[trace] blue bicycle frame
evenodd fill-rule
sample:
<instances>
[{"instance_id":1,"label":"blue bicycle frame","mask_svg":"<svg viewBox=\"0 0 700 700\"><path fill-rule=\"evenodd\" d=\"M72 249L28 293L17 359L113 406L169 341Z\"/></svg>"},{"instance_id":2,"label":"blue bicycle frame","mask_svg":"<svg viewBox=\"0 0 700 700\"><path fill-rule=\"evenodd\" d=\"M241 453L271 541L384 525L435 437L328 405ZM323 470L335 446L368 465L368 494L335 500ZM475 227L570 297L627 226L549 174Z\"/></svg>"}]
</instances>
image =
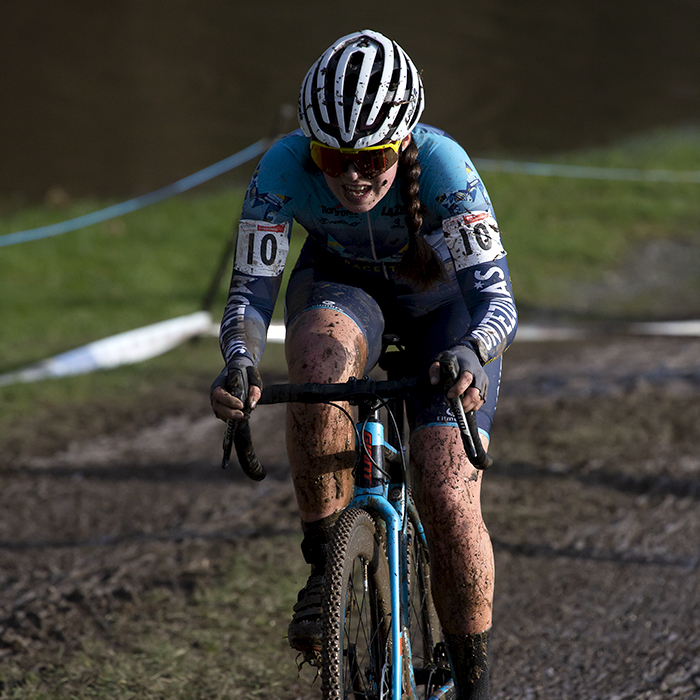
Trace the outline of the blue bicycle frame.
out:
<instances>
[{"instance_id":1,"label":"blue bicycle frame","mask_svg":"<svg viewBox=\"0 0 700 700\"><path fill-rule=\"evenodd\" d=\"M402 474L392 479L392 471L385 468L384 454L386 449L400 457L401 471L405 469L405 454L399 454L396 449L385 440L384 427L378 418L379 408L374 406L365 417L361 416L356 426L356 439L360 440L355 477L355 491L351 506L359 507L380 518L386 524L387 552L391 586L390 602L391 606L391 640L392 660L391 697L397 699L402 698L403 657L412 659L410 636L402 634L402 629L409 630L410 604L410 595L407 572L409 564L407 560L409 531L407 527L409 520L420 543L427 547L424 531L417 513L406 492L406 484ZM417 692L411 663L409 676L411 687L411 697L416 697ZM452 686L452 681L440 691L447 692Z\"/></svg>"},{"instance_id":2,"label":"blue bicycle frame","mask_svg":"<svg viewBox=\"0 0 700 700\"><path fill-rule=\"evenodd\" d=\"M358 407L359 420L356 424L357 453L354 496L350 505L361 508L385 525L390 579L391 697L396 700L401 698L404 658L409 659L406 691L417 697L410 636L403 631L410 631L411 613L411 593L409 589L409 538L414 537L419 547L427 549L426 537L416 509L407 491L404 431L392 420L387 425L389 436L385 439L384 426L379 419L380 408L386 404L391 416L403 421L404 399L417 384L417 379L407 378L399 363L383 365L380 360L380 366L386 370L391 381L381 382L365 377L359 380L354 378L340 384L291 384L274 385L263 390L259 404L287 402L316 403L348 401ZM261 480L266 474L253 449L248 421L229 422L224 441L223 467L228 465L233 444L243 471L252 479ZM483 470L493 462L481 444L473 411L465 415L459 398L454 398L452 407L460 429L466 455L475 467ZM430 700L453 698L455 691L453 680L434 690ZM236 391L236 372L229 385L239 398L245 394ZM387 345L398 345L398 338L385 336ZM455 378L454 369L446 368L444 376ZM394 458L385 460L386 451L393 453ZM383 357L388 359L401 353L389 353ZM430 664L439 672L432 658ZM379 682L384 689L384 681L380 677ZM421 676L426 669L421 667Z\"/></svg>"}]
</instances>

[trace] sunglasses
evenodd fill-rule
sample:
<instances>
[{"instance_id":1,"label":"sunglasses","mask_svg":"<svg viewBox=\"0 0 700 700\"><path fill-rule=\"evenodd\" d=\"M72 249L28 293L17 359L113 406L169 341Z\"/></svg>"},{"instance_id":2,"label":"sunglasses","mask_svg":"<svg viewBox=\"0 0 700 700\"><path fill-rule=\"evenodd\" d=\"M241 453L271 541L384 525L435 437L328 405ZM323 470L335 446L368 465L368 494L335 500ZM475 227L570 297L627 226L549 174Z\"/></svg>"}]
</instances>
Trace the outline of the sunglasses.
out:
<instances>
[{"instance_id":1,"label":"sunglasses","mask_svg":"<svg viewBox=\"0 0 700 700\"><path fill-rule=\"evenodd\" d=\"M334 148L325 145L312 139L310 146L311 156L314 162L323 172L331 177L339 177L348 165L352 163L363 177L371 179L383 173L395 164L399 158L399 151L401 140L392 143L360 149Z\"/></svg>"}]
</instances>

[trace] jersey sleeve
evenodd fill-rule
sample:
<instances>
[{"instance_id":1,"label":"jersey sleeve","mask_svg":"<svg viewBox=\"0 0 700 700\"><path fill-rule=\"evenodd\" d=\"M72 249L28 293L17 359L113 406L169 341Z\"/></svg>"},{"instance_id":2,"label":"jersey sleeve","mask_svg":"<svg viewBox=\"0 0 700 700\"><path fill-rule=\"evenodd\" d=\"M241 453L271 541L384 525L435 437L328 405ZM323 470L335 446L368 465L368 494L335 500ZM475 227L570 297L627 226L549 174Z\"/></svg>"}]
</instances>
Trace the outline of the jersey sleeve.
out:
<instances>
[{"instance_id":1,"label":"jersey sleeve","mask_svg":"<svg viewBox=\"0 0 700 700\"><path fill-rule=\"evenodd\" d=\"M461 341L474 347L482 363L486 364L501 355L514 339L517 329L517 311L514 301L505 251L502 245L497 222L489 211L463 213L443 220L443 228L448 248L451 254L458 281L471 315L471 323L467 333Z\"/></svg>"},{"instance_id":2,"label":"jersey sleeve","mask_svg":"<svg viewBox=\"0 0 700 700\"><path fill-rule=\"evenodd\" d=\"M440 147L429 154L429 172L436 173L428 197L442 223L442 230L454 267L458 282L471 316L470 328L459 342L474 347L483 365L501 356L515 337L518 317L504 248L494 210L483 182L464 150L452 139L445 139Z\"/></svg>"},{"instance_id":3,"label":"jersey sleeve","mask_svg":"<svg viewBox=\"0 0 700 700\"><path fill-rule=\"evenodd\" d=\"M267 332L279 291L288 253L293 219L294 187L279 173L295 172L294 155L282 138L263 156L247 190L238 227L232 277L220 331L220 344L223 357L227 363L236 356L244 356L256 364L260 361L265 345Z\"/></svg>"}]
</instances>

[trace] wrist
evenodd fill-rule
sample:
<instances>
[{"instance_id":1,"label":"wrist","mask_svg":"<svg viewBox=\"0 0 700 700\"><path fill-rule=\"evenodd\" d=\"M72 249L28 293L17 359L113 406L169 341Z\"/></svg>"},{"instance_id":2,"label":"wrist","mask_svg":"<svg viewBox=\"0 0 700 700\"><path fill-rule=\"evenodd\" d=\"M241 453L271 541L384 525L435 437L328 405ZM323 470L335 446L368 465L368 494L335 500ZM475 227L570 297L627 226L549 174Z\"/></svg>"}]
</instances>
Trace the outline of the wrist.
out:
<instances>
[{"instance_id":1,"label":"wrist","mask_svg":"<svg viewBox=\"0 0 700 700\"><path fill-rule=\"evenodd\" d=\"M467 336L457 341L457 346L466 347L472 350L476 356L479 362L483 366L489 362L489 354L483 342L475 338Z\"/></svg>"}]
</instances>

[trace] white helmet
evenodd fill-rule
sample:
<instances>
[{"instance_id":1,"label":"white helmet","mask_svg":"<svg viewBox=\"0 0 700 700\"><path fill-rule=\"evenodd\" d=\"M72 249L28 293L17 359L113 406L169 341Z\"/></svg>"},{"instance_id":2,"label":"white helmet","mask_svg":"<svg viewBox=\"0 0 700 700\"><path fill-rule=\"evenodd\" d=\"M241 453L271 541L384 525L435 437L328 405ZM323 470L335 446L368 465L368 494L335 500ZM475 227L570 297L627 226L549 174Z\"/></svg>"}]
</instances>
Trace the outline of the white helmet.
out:
<instances>
[{"instance_id":1,"label":"white helmet","mask_svg":"<svg viewBox=\"0 0 700 700\"><path fill-rule=\"evenodd\" d=\"M333 44L313 65L303 81L298 104L298 119L304 134L332 147L357 149L401 140L410 133L418 121L424 106L423 86L415 66L401 47L381 34L369 29L344 36Z\"/></svg>"}]
</instances>

